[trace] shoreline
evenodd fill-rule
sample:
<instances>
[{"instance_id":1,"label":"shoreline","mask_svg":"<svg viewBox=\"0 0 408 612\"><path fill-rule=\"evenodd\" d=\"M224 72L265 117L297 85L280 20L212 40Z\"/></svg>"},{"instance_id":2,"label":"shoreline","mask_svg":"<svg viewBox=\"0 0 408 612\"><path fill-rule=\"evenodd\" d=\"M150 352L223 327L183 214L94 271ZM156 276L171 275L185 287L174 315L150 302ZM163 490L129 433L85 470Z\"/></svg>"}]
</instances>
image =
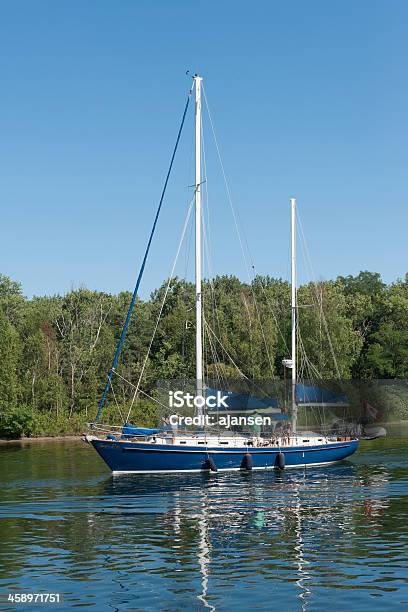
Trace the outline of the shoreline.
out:
<instances>
[{"instance_id":1,"label":"shoreline","mask_svg":"<svg viewBox=\"0 0 408 612\"><path fill-rule=\"evenodd\" d=\"M76 435L44 436L24 437L13 439L0 439L0 445L14 444L16 443L39 442L56 442L82 440L82 434L78 434Z\"/></svg>"}]
</instances>

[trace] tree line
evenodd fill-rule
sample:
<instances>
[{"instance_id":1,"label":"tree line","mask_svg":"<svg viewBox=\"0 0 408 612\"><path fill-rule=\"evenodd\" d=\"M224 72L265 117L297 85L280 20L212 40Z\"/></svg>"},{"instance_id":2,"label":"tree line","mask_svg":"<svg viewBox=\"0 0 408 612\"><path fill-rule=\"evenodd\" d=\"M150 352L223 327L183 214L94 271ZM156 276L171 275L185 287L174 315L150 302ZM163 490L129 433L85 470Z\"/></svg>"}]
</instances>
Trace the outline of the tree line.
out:
<instances>
[{"instance_id":1,"label":"tree line","mask_svg":"<svg viewBox=\"0 0 408 612\"><path fill-rule=\"evenodd\" d=\"M20 283L0 274L0 436L78 432L86 422L94 418L131 297L127 291L116 295L80 288L63 295L25 298ZM366 379L385 378L408 378L408 276L387 285L377 273L364 271L357 275L303 285L298 290L299 345L305 356L305 377L310 368L323 379L346 378ZM283 376L282 359L289 357L291 321L290 304L290 286L287 281L266 276L256 276L251 284L232 276L220 276L204 283L203 292L205 323L204 351L207 375L237 376L237 371L251 379L266 379ZM167 290L167 280L146 300L137 300L118 368L121 377L114 380L115 404L125 412L131 401L133 386L141 376L141 387L147 395L153 394L159 379L195 378L194 337L194 284L176 277L171 280L164 305L163 298ZM151 402L144 394L136 409L138 422L147 424L153 415ZM113 406L112 392L108 401L108 413ZM160 322L151 341L160 314Z\"/></svg>"}]
</instances>

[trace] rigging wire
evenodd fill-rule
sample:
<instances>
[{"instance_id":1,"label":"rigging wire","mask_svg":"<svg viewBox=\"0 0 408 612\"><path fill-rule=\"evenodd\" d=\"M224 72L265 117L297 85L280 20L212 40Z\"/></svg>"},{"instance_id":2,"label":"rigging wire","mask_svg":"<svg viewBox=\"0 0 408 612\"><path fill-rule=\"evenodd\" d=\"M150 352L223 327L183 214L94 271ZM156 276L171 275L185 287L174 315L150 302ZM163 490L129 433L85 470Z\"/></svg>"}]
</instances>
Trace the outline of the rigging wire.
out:
<instances>
[{"instance_id":1,"label":"rigging wire","mask_svg":"<svg viewBox=\"0 0 408 612\"><path fill-rule=\"evenodd\" d=\"M123 415L122 413L118 402L116 396L114 389L113 383L111 380L111 388L115 403L119 413L121 419L123 420Z\"/></svg>"},{"instance_id":2,"label":"rigging wire","mask_svg":"<svg viewBox=\"0 0 408 612\"><path fill-rule=\"evenodd\" d=\"M264 343L272 378L275 378L274 370L269 351L268 345L262 323L253 287L251 280L251 276L243 244L240 230L238 224L237 214L233 205L231 192L223 163L219 146L209 106L206 95L204 85L203 88L203 94L211 128L217 153L226 189L227 195L231 210L238 239L247 273L250 287L252 292L255 306ZM249 248L247 253L250 255Z\"/></svg>"},{"instance_id":3,"label":"rigging wire","mask_svg":"<svg viewBox=\"0 0 408 612\"><path fill-rule=\"evenodd\" d=\"M155 402L159 405L166 409L166 411L168 410L168 406L167 406L161 402L156 398L152 396L143 390L139 388L138 392ZM115 370L114 374L125 382L131 387L136 389L136 385L121 375Z\"/></svg>"},{"instance_id":4,"label":"rigging wire","mask_svg":"<svg viewBox=\"0 0 408 612\"><path fill-rule=\"evenodd\" d=\"M106 397L111 385L112 375L117 365L135 304L139 288L156 228L170 176L173 167L174 161L179 144L193 89L194 81L188 93L186 102L171 159L165 180L160 199L147 245L139 273L128 310L126 318L123 326L111 368L108 374L107 381L100 402L95 422L98 422L105 403Z\"/></svg>"},{"instance_id":5,"label":"rigging wire","mask_svg":"<svg viewBox=\"0 0 408 612\"><path fill-rule=\"evenodd\" d=\"M187 283L188 270L189 266L190 258L190 254L192 239L193 228L193 224L190 220L190 230L187 238L186 247L186 251L185 266L184 275L183 279L185 283L184 292L183 298L186 309L186 317L183 323L182 346L182 361L185 366L186 350L187 338L188 334L189 324L188 314L191 309L189 306L189 291Z\"/></svg>"},{"instance_id":6,"label":"rigging wire","mask_svg":"<svg viewBox=\"0 0 408 612\"><path fill-rule=\"evenodd\" d=\"M208 283L210 290L210 294L209 301L211 302L213 323L217 325L219 331L221 328L213 279L214 275L213 271L211 241L211 232L210 215L209 198L206 155L204 130L202 128L202 146L203 164L205 184L202 212L203 243L204 259L207 265L208 271ZM221 384L223 376L217 363L220 359L216 347L211 341L209 334L207 333L213 363L215 368L217 381ZM205 310L205 300L203 300L203 307ZM206 216L206 224L204 217L204 213ZM206 338L206 334L204 334L204 342ZM203 331L206 331L205 326Z\"/></svg>"},{"instance_id":7,"label":"rigging wire","mask_svg":"<svg viewBox=\"0 0 408 612\"><path fill-rule=\"evenodd\" d=\"M190 299L189 288L187 282L189 267L190 263L191 247L193 240L194 223L190 219L190 227L187 231L184 273L183 279L185 283L183 299L186 309L186 317L183 323L182 345L181 349L182 353L182 362L184 365L184 383L186 379L186 350L188 334L189 324L188 314L193 307L189 307L189 297Z\"/></svg>"},{"instance_id":8,"label":"rigging wire","mask_svg":"<svg viewBox=\"0 0 408 612\"><path fill-rule=\"evenodd\" d=\"M225 348L226 347L223 347L222 343L211 328L206 320L207 319L204 319L204 323L215 339L220 345L223 349L227 355L231 362L237 370L240 375L245 379L249 381L251 381L250 380L238 366L234 361Z\"/></svg>"},{"instance_id":9,"label":"rigging wire","mask_svg":"<svg viewBox=\"0 0 408 612\"><path fill-rule=\"evenodd\" d=\"M133 406L138 394L139 389L146 366L155 337L170 287L173 277L178 258L185 235L189 220L195 196L195 193L189 204L187 213L180 239L175 258L172 267L163 298L153 333L141 370L134 395L133 396L126 420L128 422Z\"/></svg>"},{"instance_id":10,"label":"rigging wire","mask_svg":"<svg viewBox=\"0 0 408 612\"><path fill-rule=\"evenodd\" d=\"M282 331L281 327L279 324L276 314L274 310L270 304L269 298L267 294L264 286L261 280L260 282L260 286L264 295L267 306L268 306L274 320L276 327L285 347L286 350L289 354L289 348L285 335ZM253 266L253 267L255 271L255 266Z\"/></svg>"},{"instance_id":11,"label":"rigging wire","mask_svg":"<svg viewBox=\"0 0 408 612\"><path fill-rule=\"evenodd\" d=\"M299 214L298 216L298 220L301 238L302 247L304 251L306 261L309 265L317 304L318 304L320 311L321 320L323 324L328 343L338 379L341 379L341 375L337 360L332 341L328 327L327 320L323 308L323 298L321 294L319 297L318 288L318 283L316 282L312 264L303 229L302 223Z\"/></svg>"}]
</instances>

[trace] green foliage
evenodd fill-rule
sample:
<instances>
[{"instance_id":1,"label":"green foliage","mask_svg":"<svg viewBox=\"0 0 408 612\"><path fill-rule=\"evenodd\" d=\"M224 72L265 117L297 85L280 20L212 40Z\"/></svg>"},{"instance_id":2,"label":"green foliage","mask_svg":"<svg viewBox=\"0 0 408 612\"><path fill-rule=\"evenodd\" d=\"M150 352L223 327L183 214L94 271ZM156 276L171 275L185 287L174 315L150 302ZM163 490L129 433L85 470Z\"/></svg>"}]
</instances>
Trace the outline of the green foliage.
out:
<instances>
[{"instance_id":1,"label":"green foliage","mask_svg":"<svg viewBox=\"0 0 408 612\"><path fill-rule=\"evenodd\" d=\"M15 404L17 397L18 388L17 375L17 366L20 354L20 343L17 331L7 318L3 311L0 309L0 362L1 366L0 377L0 408Z\"/></svg>"},{"instance_id":2,"label":"green foliage","mask_svg":"<svg viewBox=\"0 0 408 612\"><path fill-rule=\"evenodd\" d=\"M389 421L408 420L408 385L406 381L396 380L383 381L381 383L372 387L369 392L371 403L376 406L380 406L382 411L384 420Z\"/></svg>"},{"instance_id":3,"label":"green foliage","mask_svg":"<svg viewBox=\"0 0 408 612\"><path fill-rule=\"evenodd\" d=\"M35 428L32 433L33 436L55 436L78 435L84 432L86 427L87 421L86 415L76 414L69 416L69 411L60 411L57 417L54 413L36 411Z\"/></svg>"},{"instance_id":4,"label":"green foliage","mask_svg":"<svg viewBox=\"0 0 408 612\"><path fill-rule=\"evenodd\" d=\"M4 408L0 410L0 437L14 439L22 437L29 437L35 432L37 416L35 412L31 407L24 406Z\"/></svg>"},{"instance_id":5,"label":"green foliage","mask_svg":"<svg viewBox=\"0 0 408 612\"><path fill-rule=\"evenodd\" d=\"M300 288L298 292L299 316L299 325L301 344L308 359L315 367L323 379L350 378L352 374L352 370L363 345L363 340L358 332L354 327L352 321L347 315L347 299L337 283L331 282L322 282L317 284L310 284ZM311 378L306 370L306 378Z\"/></svg>"},{"instance_id":6,"label":"green foliage","mask_svg":"<svg viewBox=\"0 0 408 612\"><path fill-rule=\"evenodd\" d=\"M355 277L350 275L346 277L339 276L337 280L343 285L345 295L356 295L356 294L369 296L371 297L382 293L386 289L386 285L382 282L380 274L367 271L362 271Z\"/></svg>"},{"instance_id":7,"label":"green foliage","mask_svg":"<svg viewBox=\"0 0 408 612\"><path fill-rule=\"evenodd\" d=\"M78 432L94 417L131 297L126 291L115 296L82 288L61 296L25 298L18 283L0 274L0 436L54 435ZM408 277L388 286L383 283L379 274L365 271L355 276L340 277L334 281L304 285L298 289L299 347L298 366L306 379L312 370L323 378L408 378ZM290 285L284 280L258 276L250 285L233 276L221 276L203 283L204 337L204 359L207 377L223 379L237 377L237 369L248 378L269 380L283 374L282 359L290 356ZM114 392L108 396L106 418L117 422L119 412L126 416L135 390L124 379L134 384L141 380L141 388L151 396L155 395L157 382L162 379L190 379L195 377L195 301L194 284L176 278L171 281L166 302L161 312L167 281L146 301L138 300L117 370L123 378L114 377ZM152 400L142 395L132 408L132 420L142 425L156 425L160 411ZM401 413L406 413L406 396L396 399ZM161 310L160 323L151 346L149 358L145 358Z\"/></svg>"},{"instance_id":8,"label":"green foliage","mask_svg":"<svg viewBox=\"0 0 408 612\"><path fill-rule=\"evenodd\" d=\"M399 282L391 287L388 292L381 315L381 320L378 328L372 335L372 340L367 352L367 368L374 377L385 378L408 377L408 284Z\"/></svg>"}]
</instances>

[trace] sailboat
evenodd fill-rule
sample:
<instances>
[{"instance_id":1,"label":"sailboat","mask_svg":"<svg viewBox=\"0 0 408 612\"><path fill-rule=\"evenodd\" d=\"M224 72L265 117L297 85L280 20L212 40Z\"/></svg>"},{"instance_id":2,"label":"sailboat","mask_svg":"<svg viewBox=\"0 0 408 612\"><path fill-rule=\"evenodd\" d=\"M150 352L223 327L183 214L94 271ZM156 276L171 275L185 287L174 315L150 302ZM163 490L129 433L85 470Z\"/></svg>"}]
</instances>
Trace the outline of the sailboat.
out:
<instances>
[{"instance_id":1,"label":"sailboat","mask_svg":"<svg viewBox=\"0 0 408 612\"><path fill-rule=\"evenodd\" d=\"M194 75L193 80L166 180L141 268L99 408L95 422L90 425L85 439L97 452L114 474L137 473L159 473L237 470L258 470L291 467L303 467L329 464L344 460L358 449L358 439L352 436L328 436L316 434L305 435L297 431L297 411L296 389L297 381L296 352L297 306L296 295L296 200L291 198L291 309L292 313L291 346L291 358L284 360L284 365L291 373L292 418L290 427L271 434L226 430L216 433L205 427L193 432L189 431L138 428L126 422L119 426L102 425L100 421L107 394L110 390L129 323L132 314L170 173L191 95L195 91L195 189L194 196L195 218L195 319L196 327L195 342L196 394L198 398L205 396L203 357L202 300L202 230L201 177L202 133L201 100L202 76ZM198 407L198 413L202 416L203 409Z\"/></svg>"}]
</instances>

